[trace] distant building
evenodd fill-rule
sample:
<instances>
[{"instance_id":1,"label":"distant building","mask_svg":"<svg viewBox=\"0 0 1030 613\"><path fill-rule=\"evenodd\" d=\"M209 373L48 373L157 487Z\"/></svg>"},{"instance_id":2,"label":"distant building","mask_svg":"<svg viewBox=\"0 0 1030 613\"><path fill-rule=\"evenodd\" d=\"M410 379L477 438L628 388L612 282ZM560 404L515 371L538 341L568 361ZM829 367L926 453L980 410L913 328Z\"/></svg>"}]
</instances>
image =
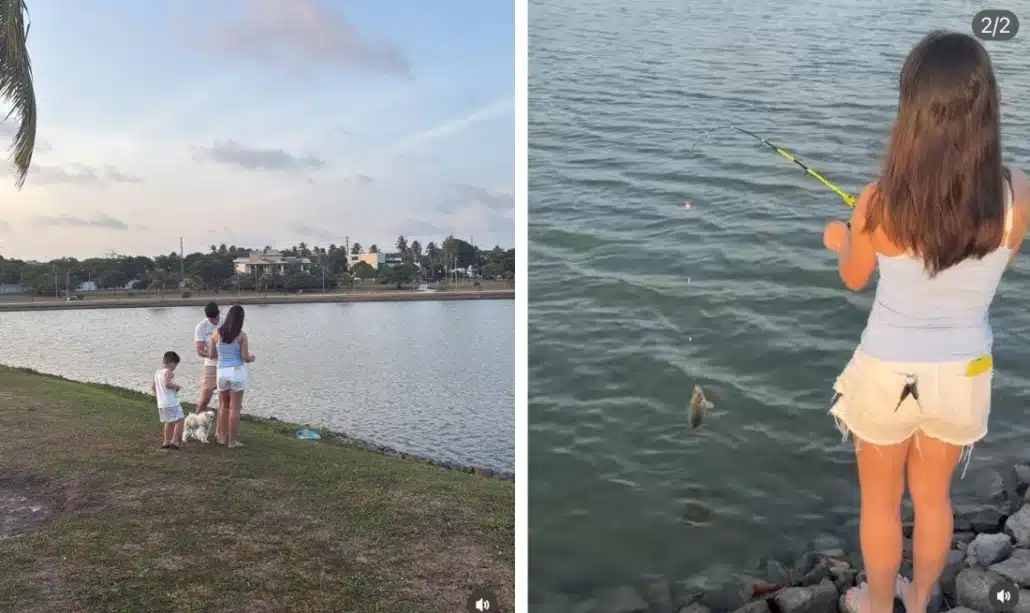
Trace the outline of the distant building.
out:
<instances>
[{"instance_id":1,"label":"distant building","mask_svg":"<svg viewBox=\"0 0 1030 613\"><path fill-rule=\"evenodd\" d=\"M24 293L24 287L19 283L0 283L0 294L19 294Z\"/></svg>"},{"instance_id":2,"label":"distant building","mask_svg":"<svg viewBox=\"0 0 1030 613\"><path fill-rule=\"evenodd\" d=\"M307 258L290 256L284 256L281 252L274 250L251 251L247 257L234 259L234 266L237 273L247 275L256 274L260 275L277 273L281 275L293 270L308 270L311 264L311 260Z\"/></svg>"},{"instance_id":3,"label":"distant building","mask_svg":"<svg viewBox=\"0 0 1030 613\"><path fill-rule=\"evenodd\" d=\"M364 262L373 268L379 269L383 264L383 258L381 253L362 253L358 254L350 254L349 259L349 265L352 267L360 262Z\"/></svg>"},{"instance_id":4,"label":"distant building","mask_svg":"<svg viewBox=\"0 0 1030 613\"><path fill-rule=\"evenodd\" d=\"M383 263L387 266L393 266L403 264L403 255L398 252L393 253L386 253L384 256L384 261Z\"/></svg>"},{"instance_id":5,"label":"distant building","mask_svg":"<svg viewBox=\"0 0 1030 613\"><path fill-rule=\"evenodd\" d=\"M445 272L447 272L448 276L453 276L473 278L477 276L476 272L473 266L470 265L466 267L445 268Z\"/></svg>"}]
</instances>

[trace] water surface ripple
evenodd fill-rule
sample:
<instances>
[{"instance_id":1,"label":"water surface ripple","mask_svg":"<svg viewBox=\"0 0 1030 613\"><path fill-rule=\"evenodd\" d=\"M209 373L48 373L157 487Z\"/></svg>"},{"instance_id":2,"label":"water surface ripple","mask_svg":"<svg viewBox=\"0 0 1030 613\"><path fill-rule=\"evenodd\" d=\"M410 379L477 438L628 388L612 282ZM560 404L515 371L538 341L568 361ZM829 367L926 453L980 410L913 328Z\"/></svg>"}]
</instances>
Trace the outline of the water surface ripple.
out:
<instances>
[{"instance_id":1,"label":"water surface ripple","mask_svg":"<svg viewBox=\"0 0 1030 613\"><path fill-rule=\"evenodd\" d=\"M848 214L838 197L747 137L730 131L716 132L690 156L688 147L702 131L733 122L785 146L853 193L872 177L895 111L897 74L910 47L933 27L967 31L977 9L970 3L917 0L803 3L782 0L716 2L578 0L543 2L530 1L530 539L531 599L660 573L672 580L746 561L854 520L857 502L852 454L826 415L832 381L854 348L868 312L872 294L849 294L836 277L834 260L821 249L821 229L827 220ZM1008 275L992 313L996 331L996 408L990 437L978 447L973 464L983 466L1026 447L1030 316L1026 315L1028 267L1023 259ZM1030 37L1023 33L1014 41L989 45L1003 91L1006 160L1030 171ZM690 430L685 416L693 384L701 383L718 406L702 429Z\"/></svg>"}]
</instances>

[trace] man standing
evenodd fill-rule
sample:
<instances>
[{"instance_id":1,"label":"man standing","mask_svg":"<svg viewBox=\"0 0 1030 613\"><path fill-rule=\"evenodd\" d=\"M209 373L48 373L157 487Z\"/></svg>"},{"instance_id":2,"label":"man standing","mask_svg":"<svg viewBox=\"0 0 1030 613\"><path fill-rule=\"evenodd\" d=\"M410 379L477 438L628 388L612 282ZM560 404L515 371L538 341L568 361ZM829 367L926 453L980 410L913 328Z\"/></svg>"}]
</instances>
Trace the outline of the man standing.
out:
<instances>
[{"instance_id":1,"label":"man standing","mask_svg":"<svg viewBox=\"0 0 1030 613\"><path fill-rule=\"evenodd\" d=\"M219 309L216 303L212 301L205 306L205 318L195 328L195 341L196 351L199 356L204 358L203 371L202 371L199 400L196 406L196 412L202 412L206 410L216 388L217 370L217 361L209 357L208 350L208 340L221 323ZM221 440L220 433L216 431L216 440ZM219 406L219 411L227 407Z\"/></svg>"}]
</instances>

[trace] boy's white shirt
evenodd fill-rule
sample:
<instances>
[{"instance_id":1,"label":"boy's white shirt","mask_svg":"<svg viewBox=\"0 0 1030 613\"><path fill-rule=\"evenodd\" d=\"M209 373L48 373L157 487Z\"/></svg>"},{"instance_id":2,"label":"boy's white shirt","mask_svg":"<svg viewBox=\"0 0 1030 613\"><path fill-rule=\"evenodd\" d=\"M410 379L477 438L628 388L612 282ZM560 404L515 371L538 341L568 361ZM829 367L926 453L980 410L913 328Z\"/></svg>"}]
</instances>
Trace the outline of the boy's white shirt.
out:
<instances>
[{"instance_id":1,"label":"boy's white shirt","mask_svg":"<svg viewBox=\"0 0 1030 613\"><path fill-rule=\"evenodd\" d=\"M169 408L179 405L179 401L176 390L172 388L174 376L174 372L165 367L154 373L154 386L155 394L159 408Z\"/></svg>"}]
</instances>

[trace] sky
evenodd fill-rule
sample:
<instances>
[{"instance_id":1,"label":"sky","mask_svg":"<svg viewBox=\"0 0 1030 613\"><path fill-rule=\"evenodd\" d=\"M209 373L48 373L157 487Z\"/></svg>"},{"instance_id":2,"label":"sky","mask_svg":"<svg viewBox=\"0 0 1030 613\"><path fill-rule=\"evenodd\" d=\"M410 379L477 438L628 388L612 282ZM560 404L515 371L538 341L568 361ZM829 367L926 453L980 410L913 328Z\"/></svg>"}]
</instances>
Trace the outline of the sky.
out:
<instances>
[{"instance_id":1,"label":"sky","mask_svg":"<svg viewBox=\"0 0 1030 613\"><path fill-rule=\"evenodd\" d=\"M180 235L187 253L223 243L256 248L354 243L392 248L400 234L424 244L453 234L483 247L514 246L514 20L512 3L477 0L343 2L338 0L105 0L97 3L29 0L29 51L33 66L39 118L35 157L23 189L15 189L9 163L0 167L0 256L42 260L65 256L154 255L178 251ZM17 127L13 118L0 125L0 137L10 142Z\"/></svg>"}]
</instances>

